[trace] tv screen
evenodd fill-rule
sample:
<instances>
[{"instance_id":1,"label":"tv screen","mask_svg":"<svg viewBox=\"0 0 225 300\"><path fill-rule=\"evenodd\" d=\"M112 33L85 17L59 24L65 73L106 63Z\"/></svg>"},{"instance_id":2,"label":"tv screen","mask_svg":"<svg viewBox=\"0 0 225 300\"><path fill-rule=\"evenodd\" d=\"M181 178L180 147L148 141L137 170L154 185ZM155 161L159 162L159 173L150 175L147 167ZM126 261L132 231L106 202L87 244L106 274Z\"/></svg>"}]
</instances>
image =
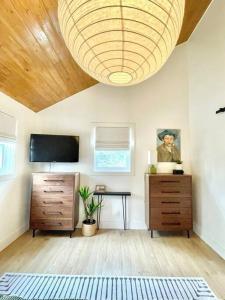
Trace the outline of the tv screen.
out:
<instances>
[{"instance_id":1,"label":"tv screen","mask_svg":"<svg viewBox=\"0 0 225 300\"><path fill-rule=\"evenodd\" d=\"M30 141L30 162L79 162L79 137L77 136L52 135L35 134L31 134Z\"/></svg>"}]
</instances>

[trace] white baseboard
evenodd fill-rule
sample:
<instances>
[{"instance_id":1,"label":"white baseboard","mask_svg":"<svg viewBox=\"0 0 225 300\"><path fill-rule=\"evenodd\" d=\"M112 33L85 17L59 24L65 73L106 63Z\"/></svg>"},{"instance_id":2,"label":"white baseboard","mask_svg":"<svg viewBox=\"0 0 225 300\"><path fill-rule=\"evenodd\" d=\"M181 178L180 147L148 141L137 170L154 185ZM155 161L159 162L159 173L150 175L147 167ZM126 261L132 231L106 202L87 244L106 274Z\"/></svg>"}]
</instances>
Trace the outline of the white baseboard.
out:
<instances>
[{"instance_id":1,"label":"white baseboard","mask_svg":"<svg viewBox=\"0 0 225 300\"><path fill-rule=\"evenodd\" d=\"M203 233L201 228L195 222L194 227L194 232L208 245L219 255L224 259L225 259L225 245L220 244L211 237Z\"/></svg>"},{"instance_id":2,"label":"white baseboard","mask_svg":"<svg viewBox=\"0 0 225 300\"><path fill-rule=\"evenodd\" d=\"M109 221L102 220L100 224L100 228L105 229L123 229L123 221L113 221L109 220ZM146 227L145 223L138 221L134 221L132 222L128 222L127 227L127 229L141 230L145 230L147 229L147 225ZM82 222L79 222L77 226L77 228L81 228L82 226Z\"/></svg>"},{"instance_id":3,"label":"white baseboard","mask_svg":"<svg viewBox=\"0 0 225 300\"><path fill-rule=\"evenodd\" d=\"M19 237L30 228L29 227L26 223L26 225L24 225L18 229L8 236L3 239L0 240L0 252L7 247L14 241Z\"/></svg>"}]
</instances>

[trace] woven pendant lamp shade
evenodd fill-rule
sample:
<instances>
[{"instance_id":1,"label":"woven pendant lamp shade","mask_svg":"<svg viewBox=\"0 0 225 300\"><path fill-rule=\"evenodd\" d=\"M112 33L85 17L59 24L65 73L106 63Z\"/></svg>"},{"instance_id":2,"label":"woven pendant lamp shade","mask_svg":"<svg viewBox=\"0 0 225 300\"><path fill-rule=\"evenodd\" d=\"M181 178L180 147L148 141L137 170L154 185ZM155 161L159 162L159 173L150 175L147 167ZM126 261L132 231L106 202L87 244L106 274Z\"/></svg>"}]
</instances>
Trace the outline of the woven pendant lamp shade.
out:
<instances>
[{"instance_id":1,"label":"woven pendant lamp shade","mask_svg":"<svg viewBox=\"0 0 225 300\"><path fill-rule=\"evenodd\" d=\"M124 86L136 84L146 79L156 73L163 65L167 60L176 45L181 29L184 14L185 0L58 0L58 13L60 26L65 42L73 57L83 70L94 78L101 82L112 85Z\"/></svg>"}]
</instances>

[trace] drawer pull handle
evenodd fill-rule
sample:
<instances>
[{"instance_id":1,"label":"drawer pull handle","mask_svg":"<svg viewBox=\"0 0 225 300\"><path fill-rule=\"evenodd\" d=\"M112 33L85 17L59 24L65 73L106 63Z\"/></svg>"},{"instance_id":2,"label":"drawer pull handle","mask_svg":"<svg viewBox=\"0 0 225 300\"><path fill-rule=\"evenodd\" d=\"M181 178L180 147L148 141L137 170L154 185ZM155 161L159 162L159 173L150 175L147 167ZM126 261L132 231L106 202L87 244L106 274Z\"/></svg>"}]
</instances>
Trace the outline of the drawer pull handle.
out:
<instances>
[{"instance_id":1,"label":"drawer pull handle","mask_svg":"<svg viewBox=\"0 0 225 300\"><path fill-rule=\"evenodd\" d=\"M163 212L160 214L165 215L180 215L180 212Z\"/></svg>"},{"instance_id":2,"label":"drawer pull handle","mask_svg":"<svg viewBox=\"0 0 225 300\"><path fill-rule=\"evenodd\" d=\"M43 201L44 204L63 204L63 202L61 201Z\"/></svg>"},{"instance_id":3,"label":"drawer pull handle","mask_svg":"<svg viewBox=\"0 0 225 300\"><path fill-rule=\"evenodd\" d=\"M65 193L62 191L48 191L44 190L44 193Z\"/></svg>"},{"instance_id":4,"label":"drawer pull handle","mask_svg":"<svg viewBox=\"0 0 225 300\"><path fill-rule=\"evenodd\" d=\"M54 179L46 179L43 181L48 182L64 182L64 180Z\"/></svg>"},{"instance_id":5,"label":"drawer pull handle","mask_svg":"<svg viewBox=\"0 0 225 300\"><path fill-rule=\"evenodd\" d=\"M44 225L51 226L62 226L62 223L48 223L43 222L40 224Z\"/></svg>"},{"instance_id":6,"label":"drawer pull handle","mask_svg":"<svg viewBox=\"0 0 225 300\"><path fill-rule=\"evenodd\" d=\"M43 214L46 215L63 215L63 213L61 212L47 212L43 211Z\"/></svg>"},{"instance_id":7,"label":"drawer pull handle","mask_svg":"<svg viewBox=\"0 0 225 300\"><path fill-rule=\"evenodd\" d=\"M169 194L177 193L177 194L181 192L179 191L162 191L162 193L171 193Z\"/></svg>"},{"instance_id":8,"label":"drawer pull handle","mask_svg":"<svg viewBox=\"0 0 225 300\"><path fill-rule=\"evenodd\" d=\"M162 183L180 183L180 181L174 181L176 180L172 181L167 180L169 181L163 180L159 182Z\"/></svg>"},{"instance_id":9,"label":"drawer pull handle","mask_svg":"<svg viewBox=\"0 0 225 300\"><path fill-rule=\"evenodd\" d=\"M179 222L172 222L174 223L168 222L163 222L162 225L171 225L178 226L182 224Z\"/></svg>"},{"instance_id":10,"label":"drawer pull handle","mask_svg":"<svg viewBox=\"0 0 225 300\"><path fill-rule=\"evenodd\" d=\"M160 203L165 204L180 204L180 202L178 201L163 201Z\"/></svg>"}]
</instances>

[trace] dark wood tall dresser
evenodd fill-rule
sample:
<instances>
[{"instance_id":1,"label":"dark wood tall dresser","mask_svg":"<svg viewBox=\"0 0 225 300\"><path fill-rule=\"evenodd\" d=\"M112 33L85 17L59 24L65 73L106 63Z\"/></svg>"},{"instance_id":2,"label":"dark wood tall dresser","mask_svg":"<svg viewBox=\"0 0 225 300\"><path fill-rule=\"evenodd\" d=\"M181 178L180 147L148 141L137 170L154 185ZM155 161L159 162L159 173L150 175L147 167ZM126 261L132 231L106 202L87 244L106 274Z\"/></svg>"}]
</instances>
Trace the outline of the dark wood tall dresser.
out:
<instances>
[{"instance_id":1,"label":"dark wood tall dresser","mask_svg":"<svg viewBox=\"0 0 225 300\"><path fill-rule=\"evenodd\" d=\"M189 238L189 232L192 228L192 175L181 175L159 174L153 175L149 174L145 174L145 203L146 223L148 228L151 232L151 237L153 237L153 230L162 231L187 231L188 236Z\"/></svg>"},{"instance_id":2,"label":"dark wood tall dresser","mask_svg":"<svg viewBox=\"0 0 225 300\"><path fill-rule=\"evenodd\" d=\"M78 222L79 214L79 198L78 194L79 186L79 173L33 173L32 176L33 180L30 216L30 227L33 231L33 236L35 236L35 230L46 230L69 231L71 236Z\"/></svg>"}]
</instances>

